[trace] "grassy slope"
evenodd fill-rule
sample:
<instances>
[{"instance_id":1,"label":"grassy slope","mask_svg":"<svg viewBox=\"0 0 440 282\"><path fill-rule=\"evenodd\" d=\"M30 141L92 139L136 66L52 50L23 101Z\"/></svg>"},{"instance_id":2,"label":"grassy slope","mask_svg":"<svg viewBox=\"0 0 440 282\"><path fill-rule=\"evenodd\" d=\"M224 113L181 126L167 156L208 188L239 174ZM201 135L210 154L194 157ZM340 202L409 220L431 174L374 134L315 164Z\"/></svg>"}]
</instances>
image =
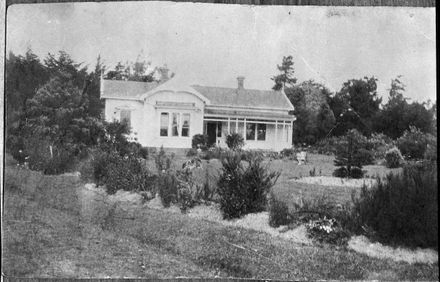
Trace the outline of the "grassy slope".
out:
<instances>
[{"instance_id":1,"label":"grassy slope","mask_svg":"<svg viewBox=\"0 0 440 282\"><path fill-rule=\"evenodd\" d=\"M270 235L249 230L222 226L217 224L180 215L138 207L120 206L113 209L98 200L89 207L78 195L82 184L72 176L43 176L38 173L13 168L6 171L4 226L3 271L6 275L34 277L38 276L51 277L154 277L167 278L180 276L201 277L226 276L289 279L365 279L376 278L402 280L426 279L431 280L438 279L438 265L411 265L375 259L349 251L328 246L301 246Z\"/></svg>"}]
</instances>

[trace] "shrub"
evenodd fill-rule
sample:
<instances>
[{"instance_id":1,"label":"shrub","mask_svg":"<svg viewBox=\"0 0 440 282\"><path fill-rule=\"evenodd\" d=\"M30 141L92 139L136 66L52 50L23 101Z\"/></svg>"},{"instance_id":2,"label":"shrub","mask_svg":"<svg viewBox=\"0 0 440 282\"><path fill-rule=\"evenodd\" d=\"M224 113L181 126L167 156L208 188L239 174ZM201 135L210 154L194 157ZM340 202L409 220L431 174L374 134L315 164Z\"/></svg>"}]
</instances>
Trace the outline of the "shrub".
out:
<instances>
[{"instance_id":1,"label":"shrub","mask_svg":"<svg viewBox=\"0 0 440 282\"><path fill-rule=\"evenodd\" d=\"M428 145L429 141L432 137L432 135L421 132L417 127L411 126L409 132L408 130L404 132L404 135L397 140L397 146L400 150L404 157L408 159L421 159L423 158Z\"/></svg>"},{"instance_id":2,"label":"shrub","mask_svg":"<svg viewBox=\"0 0 440 282\"><path fill-rule=\"evenodd\" d=\"M364 143L365 137L360 134L356 129L352 129L343 137L337 145L336 157L334 162L336 166L341 168L336 169L333 175L337 177L344 177L361 178L363 175L363 171L361 170L363 165L363 155L361 150Z\"/></svg>"},{"instance_id":3,"label":"shrub","mask_svg":"<svg viewBox=\"0 0 440 282\"><path fill-rule=\"evenodd\" d=\"M169 172L160 172L158 177L157 184L157 190L161 201L163 206L165 207L169 207L171 203L173 203L177 202L178 188L178 183L177 179L175 175Z\"/></svg>"},{"instance_id":4,"label":"shrub","mask_svg":"<svg viewBox=\"0 0 440 282\"><path fill-rule=\"evenodd\" d=\"M245 144L244 139L239 133L231 133L233 134L228 134L226 137L226 143L229 149L234 150L238 150L242 148Z\"/></svg>"},{"instance_id":5,"label":"shrub","mask_svg":"<svg viewBox=\"0 0 440 282\"><path fill-rule=\"evenodd\" d=\"M225 150L220 147L214 146L204 152L201 156L201 158L206 160L215 159L221 159L224 155L226 152Z\"/></svg>"},{"instance_id":6,"label":"shrub","mask_svg":"<svg viewBox=\"0 0 440 282\"><path fill-rule=\"evenodd\" d=\"M352 218L357 221L357 232L361 232L360 226L374 230L375 238L384 243L389 243L395 245L404 245L410 247L433 247L438 249L438 194L437 167L436 163L408 165L404 167L402 174L389 174L386 181L382 182L378 178L378 184L369 189L363 187L359 198L354 199L354 208Z\"/></svg>"},{"instance_id":7,"label":"shrub","mask_svg":"<svg viewBox=\"0 0 440 282\"><path fill-rule=\"evenodd\" d=\"M153 177L151 176L149 172L141 163L137 158L132 156L130 157L124 157L119 159L115 162L113 162L108 165L107 172L108 174L105 182L108 194L114 194L117 190L132 191L148 191L153 189L154 185Z\"/></svg>"},{"instance_id":8,"label":"shrub","mask_svg":"<svg viewBox=\"0 0 440 282\"><path fill-rule=\"evenodd\" d=\"M386 152L385 158L386 162L386 166L389 168L395 168L400 167L403 160L403 157L400 151L397 147L394 147Z\"/></svg>"},{"instance_id":9,"label":"shrub","mask_svg":"<svg viewBox=\"0 0 440 282\"><path fill-rule=\"evenodd\" d=\"M222 172L218 181L218 192L220 199L220 207L225 219L237 218L249 213L262 211L266 208L267 200L267 195L270 189L275 183L280 174L273 172L268 172L268 168L262 165L262 158L254 157L248 160L248 164L246 168L243 167L240 154L231 152L222 159Z\"/></svg>"},{"instance_id":10,"label":"shrub","mask_svg":"<svg viewBox=\"0 0 440 282\"><path fill-rule=\"evenodd\" d=\"M288 207L286 203L277 199L273 193L271 193L269 199L268 203L269 215L269 225L272 227L278 227L282 225L287 225L291 223L292 219L289 213Z\"/></svg>"},{"instance_id":11,"label":"shrub","mask_svg":"<svg viewBox=\"0 0 440 282\"><path fill-rule=\"evenodd\" d=\"M189 157L193 157L198 155L198 153L197 149L192 148L190 149L186 152L186 156Z\"/></svg>"},{"instance_id":12,"label":"shrub","mask_svg":"<svg viewBox=\"0 0 440 282\"><path fill-rule=\"evenodd\" d=\"M162 146L159 151L154 157L155 161L156 168L159 173L162 172L164 172L170 169L171 167L173 156L171 155L167 155Z\"/></svg>"},{"instance_id":13,"label":"shrub","mask_svg":"<svg viewBox=\"0 0 440 282\"><path fill-rule=\"evenodd\" d=\"M430 138L429 136L427 147L424 154L424 159L426 160L433 161L437 161L437 138L434 136L430 135Z\"/></svg>"},{"instance_id":14,"label":"shrub","mask_svg":"<svg viewBox=\"0 0 440 282\"><path fill-rule=\"evenodd\" d=\"M358 157L360 162L362 166L375 164L374 163L375 159L374 157L374 153L370 150L362 148L358 150Z\"/></svg>"},{"instance_id":15,"label":"shrub","mask_svg":"<svg viewBox=\"0 0 440 282\"><path fill-rule=\"evenodd\" d=\"M195 149L201 148L202 150L206 150L207 146L208 139L207 135L199 134L197 134L192 137L192 148Z\"/></svg>"},{"instance_id":16,"label":"shrub","mask_svg":"<svg viewBox=\"0 0 440 282\"><path fill-rule=\"evenodd\" d=\"M45 174L60 174L68 171L74 166L75 162L75 156L71 151L64 147L58 147L53 145L47 140L42 138L36 137L30 137L32 138L27 138L24 142L25 149L24 154L28 157L29 167L32 170L36 170L41 171ZM51 151L51 147L52 149L52 154Z\"/></svg>"},{"instance_id":17,"label":"shrub","mask_svg":"<svg viewBox=\"0 0 440 282\"><path fill-rule=\"evenodd\" d=\"M281 151L280 153L281 157L285 158L289 158L290 159L294 158L295 154L295 150L292 148L286 148L282 150Z\"/></svg>"}]
</instances>

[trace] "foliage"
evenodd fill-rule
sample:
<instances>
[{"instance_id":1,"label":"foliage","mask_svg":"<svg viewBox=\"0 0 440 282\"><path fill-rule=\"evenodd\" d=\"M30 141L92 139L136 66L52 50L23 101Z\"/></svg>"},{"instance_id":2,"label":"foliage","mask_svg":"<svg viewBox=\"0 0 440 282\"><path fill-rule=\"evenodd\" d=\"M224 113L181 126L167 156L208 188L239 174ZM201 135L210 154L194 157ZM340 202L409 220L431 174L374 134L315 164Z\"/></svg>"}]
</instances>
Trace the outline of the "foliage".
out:
<instances>
[{"instance_id":1,"label":"foliage","mask_svg":"<svg viewBox=\"0 0 440 282\"><path fill-rule=\"evenodd\" d=\"M157 190L161 201L163 206L165 207L169 207L172 203L177 201L178 187L178 182L176 176L170 172L159 172L157 186Z\"/></svg>"},{"instance_id":2,"label":"foliage","mask_svg":"<svg viewBox=\"0 0 440 282\"><path fill-rule=\"evenodd\" d=\"M291 148L286 148L282 150L281 151L280 153L281 157L286 158L293 158L295 154L295 149Z\"/></svg>"},{"instance_id":3,"label":"foliage","mask_svg":"<svg viewBox=\"0 0 440 282\"><path fill-rule=\"evenodd\" d=\"M197 149L199 148L203 150L205 150L207 147L207 142L208 138L207 135L199 134L197 134L192 137L192 147L193 149Z\"/></svg>"},{"instance_id":4,"label":"foliage","mask_svg":"<svg viewBox=\"0 0 440 282\"><path fill-rule=\"evenodd\" d=\"M238 150L242 148L245 144L244 139L239 133L231 133L233 134L228 134L226 137L226 143L229 149L234 150Z\"/></svg>"},{"instance_id":5,"label":"foliage","mask_svg":"<svg viewBox=\"0 0 440 282\"><path fill-rule=\"evenodd\" d=\"M248 164L245 168L242 163L241 157L239 153L229 152L222 160L222 172L218 181L218 192L220 199L220 205L224 218L228 219L235 218L251 213L263 211L266 207L267 199L267 195L270 189L275 183L280 174L275 172L269 172L267 167L262 165L262 158L256 157L247 160Z\"/></svg>"},{"instance_id":6,"label":"foliage","mask_svg":"<svg viewBox=\"0 0 440 282\"><path fill-rule=\"evenodd\" d=\"M335 170L334 176L339 177L343 177L360 178L363 176L362 167L364 162L362 152L360 151L362 148L362 143L365 137L360 134L357 130L354 129L349 131L341 140L337 145L336 157L334 162L336 166L341 167Z\"/></svg>"},{"instance_id":7,"label":"foliage","mask_svg":"<svg viewBox=\"0 0 440 282\"><path fill-rule=\"evenodd\" d=\"M379 106L382 100L377 96L377 79L373 77L369 78L365 77L362 79L351 79L344 83L341 89L330 101L330 106L336 118L337 125L333 132L337 136L345 134L349 130L354 128L368 136L373 132L376 116L380 110Z\"/></svg>"},{"instance_id":8,"label":"foliage","mask_svg":"<svg viewBox=\"0 0 440 282\"><path fill-rule=\"evenodd\" d=\"M128 61L123 64L122 62L118 62L114 69L107 72L106 79L119 80L124 80L144 82L163 82L168 79L168 69L165 64L163 67L152 67L152 61L146 61L142 53L137 56L135 63L134 61L128 62ZM161 75L158 79L157 74Z\"/></svg>"},{"instance_id":9,"label":"foliage","mask_svg":"<svg viewBox=\"0 0 440 282\"><path fill-rule=\"evenodd\" d=\"M431 108L425 103L420 103L415 101L411 103L408 103L408 99L403 96L406 87L401 80L401 76L399 76L391 81L391 89L390 89L388 102L384 105L383 109L378 115L375 128L376 131L384 133L394 139L401 137L405 131L410 129L411 125L419 128L422 133L434 133L435 128L434 124L435 110L435 104Z\"/></svg>"},{"instance_id":10,"label":"foliage","mask_svg":"<svg viewBox=\"0 0 440 282\"><path fill-rule=\"evenodd\" d=\"M378 184L369 189L363 187L359 198L355 199L355 206L353 214L353 218L358 221L357 226L371 228L374 232L369 236L374 235L374 239L387 243L403 245L411 247L431 247L438 248L438 194L437 163L432 163L422 164L408 165L404 167L402 174L389 174L384 182L378 180ZM358 232L363 231L359 227Z\"/></svg>"},{"instance_id":11,"label":"foliage","mask_svg":"<svg viewBox=\"0 0 440 282\"><path fill-rule=\"evenodd\" d=\"M129 156L123 157L118 156L115 161L110 163L107 167L107 175L105 183L106 184L107 192L110 194L114 194L117 190L132 191L150 191L154 188L154 183L153 178L147 168L143 166L139 159L133 156Z\"/></svg>"},{"instance_id":12,"label":"foliage","mask_svg":"<svg viewBox=\"0 0 440 282\"><path fill-rule=\"evenodd\" d=\"M172 162L173 157L171 155L167 155L164 149L163 150L163 146L162 145L158 153L154 156L156 168L159 173L161 172L165 172L169 170L170 170Z\"/></svg>"},{"instance_id":13,"label":"foliage","mask_svg":"<svg viewBox=\"0 0 440 282\"><path fill-rule=\"evenodd\" d=\"M313 81L307 81L293 87L285 89L286 94L294 107L294 113L296 120L293 126L293 139L297 143L313 144L327 135L335 124L335 118L328 104L330 97L330 91L324 86Z\"/></svg>"},{"instance_id":14,"label":"foliage","mask_svg":"<svg viewBox=\"0 0 440 282\"><path fill-rule=\"evenodd\" d=\"M426 150L425 149L424 159L430 161L437 161L437 137L432 135L431 134L428 138L428 142Z\"/></svg>"},{"instance_id":15,"label":"foliage","mask_svg":"<svg viewBox=\"0 0 440 282\"><path fill-rule=\"evenodd\" d=\"M389 168L396 168L401 166L403 159L403 157L400 151L397 147L393 147L393 148L387 151L385 157L386 162L386 166Z\"/></svg>"},{"instance_id":16,"label":"foliage","mask_svg":"<svg viewBox=\"0 0 440 282\"><path fill-rule=\"evenodd\" d=\"M24 147L26 148L23 154L27 157L28 165L31 170L37 170L41 171L45 174L60 174L69 171L73 166L75 162L74 157L70 151L65 149L62 147L53 146L46 138L41 138L38 136L27 138L24 142Z\"/></svg>"},{"instance_id":17,"label":"foliage","mask_svg":"<svg viewBox=\"0 0 440 282\"><path fill-rule=\"evenodd\" d=\"M278 227L282 225L287 225L291 223L292 221L287 204L286 203L282 201L277 199L273 193L271 191L268 203L269 217L269 225L274 228Z\"/></svg>"},{"instance_id":18,"label":"foliage","mask_svg":"<svg viewBox=\"0 0 440 282\"><path fill-rule=\"evenodd\" d=\"M293 64L294 66L293 57L289 55L290 56L283 56L283 58L281 66L277 65L278 70L281 73L271 78L275 83L275 84L272 89L277 91L280 90L286 86L286 83L288 86L292 86L296 83L297 79L294 76L294 71Z\"/></svg>"},{"instance_id":19,"label":"foliage","mask_svg":"<svg viewBox=\"0 0 440 282\"><path fill-rule=\"evenodd\" d=\"M408 159L421 159L423 158L428 145L429 140L432 139L431 135L424 133L415 127L411 126L409 130L405 131L404 135L397 140L397 146L400 150L404 157Z\"/></svg>"}]
</instances>

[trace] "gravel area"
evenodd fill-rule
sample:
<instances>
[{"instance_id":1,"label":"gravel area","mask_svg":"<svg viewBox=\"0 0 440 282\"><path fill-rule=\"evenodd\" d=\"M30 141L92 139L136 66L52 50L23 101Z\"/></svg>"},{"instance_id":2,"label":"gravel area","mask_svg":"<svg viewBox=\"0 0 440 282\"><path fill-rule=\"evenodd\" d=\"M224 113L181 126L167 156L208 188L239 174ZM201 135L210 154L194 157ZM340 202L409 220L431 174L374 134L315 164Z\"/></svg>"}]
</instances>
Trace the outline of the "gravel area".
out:
<instances>
[{"instance_id":1,"label":"gravel area","mask_svg":"<svg viewBox=\"0 0 440 282\"><path fill-rule=\"evenodd\" d=\"M368 186L366 187L371 187L373 185L377 182L376 179L369 178L357 179L340 178L336 177L326 176L317 176L313 177L305 177L297 179L294 179L291 181L303 183L320 185L327 186L334 186L357 187L362 187L364 184Z\"/></svg>"},{"instance_id":2,"label":"gravel area","mask_svg":"<svg viewBox=\"0 0 440 282\"><path fill-rule=\"evenodd\" d=\"M406 262L410 264L419 263L428 263L433 264L438 262L438 252L434 250L430 249L422 249L418 248L414 250L403 248L394 248L377 243L373 243L369 241L369 239L364 236L353 236L348 243L348 248L353 250L359 253L365 254L371 257L374 257L382 259L391 259L395 261L402 261Z\"/></svg>"}]
</instances>

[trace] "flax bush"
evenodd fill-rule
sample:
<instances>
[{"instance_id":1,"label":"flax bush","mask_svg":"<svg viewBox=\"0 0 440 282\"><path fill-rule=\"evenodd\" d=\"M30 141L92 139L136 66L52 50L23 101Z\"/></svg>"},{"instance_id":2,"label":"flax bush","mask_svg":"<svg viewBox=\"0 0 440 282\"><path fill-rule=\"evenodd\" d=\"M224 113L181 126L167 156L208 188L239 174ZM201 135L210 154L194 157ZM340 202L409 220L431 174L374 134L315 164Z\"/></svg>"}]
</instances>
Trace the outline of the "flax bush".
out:
<instances>
[{"instance_id":1,"label":"flax bush","mask_svg":"<svg viewBox=\"0 0 440 282\"><path fill-rule=\"evenodd\" d=\"M266 210L267 196L271 187L275 184L280 174L276 172L269 172L268 167L262 164L262 158L255 156L247 160L247 163L244 167L240 153L230 152L222 159L222 169L220 177L218 181L218 192L220 200L220 207L225 219L237 218L250 213L260 212Z\"/></svg>"}]
</instances>

